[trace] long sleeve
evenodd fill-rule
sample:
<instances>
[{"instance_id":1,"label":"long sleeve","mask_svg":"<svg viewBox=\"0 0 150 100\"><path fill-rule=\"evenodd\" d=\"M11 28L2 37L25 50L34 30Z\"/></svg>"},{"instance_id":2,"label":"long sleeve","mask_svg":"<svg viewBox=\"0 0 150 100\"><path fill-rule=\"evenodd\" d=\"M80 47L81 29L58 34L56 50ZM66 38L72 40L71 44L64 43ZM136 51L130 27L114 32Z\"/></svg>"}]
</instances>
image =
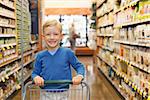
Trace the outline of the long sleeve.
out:
<instances>
[{"instance_id":1,"label":"long sleeve","mask_svg":"<svg viewBox=\"0 0 150 100\"><path fill-rule=\"evenodd\" d=\"M77 73L77 75L83 75L84 77L85 73L85 67L84 66L78 59L75 55L73 51L69 52L69 62L76 71Z\"/></svg>"},{"instance_id":2,"label":"long sleeve","mask_svg":"<svg viewBox=\"0 0 150 100\"><path fill-rule=\"evenodd\" d=\"M34 68L32 72L32 76L31 76L33 80L36 76L40 76L41 70L41 64L39 55L37 55L35 59L34 66Z\"/></svg>"}]
</instances>

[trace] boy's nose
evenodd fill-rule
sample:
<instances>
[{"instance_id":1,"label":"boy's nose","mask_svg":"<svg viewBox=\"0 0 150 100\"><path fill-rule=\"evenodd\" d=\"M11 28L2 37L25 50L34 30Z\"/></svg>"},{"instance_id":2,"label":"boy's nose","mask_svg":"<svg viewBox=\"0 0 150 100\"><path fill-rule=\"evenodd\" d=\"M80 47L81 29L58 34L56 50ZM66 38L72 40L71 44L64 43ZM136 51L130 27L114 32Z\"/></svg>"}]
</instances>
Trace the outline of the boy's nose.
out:
<instances>
[{"instance_id":1,"label":"boy's nose","mask_svg":"<svg viewBox=\"0 0 150 100\"><path fill-rule=\"evenodd\" d=\"M53 33L52 35L51 33L50 38L52 38L53 40L54 36Z\"/></svg>"}]
</instances>

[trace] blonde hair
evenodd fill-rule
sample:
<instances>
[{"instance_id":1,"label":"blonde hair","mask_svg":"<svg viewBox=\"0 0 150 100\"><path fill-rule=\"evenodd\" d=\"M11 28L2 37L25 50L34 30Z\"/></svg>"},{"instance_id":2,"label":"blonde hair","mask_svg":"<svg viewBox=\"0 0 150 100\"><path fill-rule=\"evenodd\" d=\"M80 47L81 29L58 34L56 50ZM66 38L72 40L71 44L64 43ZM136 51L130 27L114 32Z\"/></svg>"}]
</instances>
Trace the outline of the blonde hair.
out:
<instances>
[{"instance_id":1,"label":"blonde hair","mask_svg":"<svg viewBox=\"0 0 150 100\"><path fill-rule=\"evenodd\" d=\"M59 28L61 34L62 32L62 27L61 23L54 19L50 19L46 21L43 25L43 32L44 34L44 29L50 26L57 26L55 27Z\"/></svg>"}]
</instances>

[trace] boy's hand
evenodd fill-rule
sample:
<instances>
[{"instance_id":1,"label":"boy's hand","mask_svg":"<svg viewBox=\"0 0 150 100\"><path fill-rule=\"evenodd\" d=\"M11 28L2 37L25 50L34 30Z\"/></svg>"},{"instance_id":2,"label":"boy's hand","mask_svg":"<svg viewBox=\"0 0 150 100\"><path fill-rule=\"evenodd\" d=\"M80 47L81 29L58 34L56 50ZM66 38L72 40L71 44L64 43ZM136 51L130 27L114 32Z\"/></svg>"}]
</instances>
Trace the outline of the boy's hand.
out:
<instances>
[{"instance_id":1,"label":"boy's hand","mask_svg":"<svg viewBox=\"0 0 150 100\"><path fill-rule=\"evenodd\" d=\"M83 78L83 76L82 75L78 75L74 77L73 76L72 83L73 81L73 85L79 85L81 82Z\"/></svg>"},{"instance_id":2,"label":"boy's hand","mask_svg":"<svg viewBox=\"0 0 150 100\"><path fill-rule=\"evenodd\" d=\"M38 76L37 75L34 79L34 81L35 85L42 86L44 86L44 79L42 77Z\"/></svg>"}]
</instances>

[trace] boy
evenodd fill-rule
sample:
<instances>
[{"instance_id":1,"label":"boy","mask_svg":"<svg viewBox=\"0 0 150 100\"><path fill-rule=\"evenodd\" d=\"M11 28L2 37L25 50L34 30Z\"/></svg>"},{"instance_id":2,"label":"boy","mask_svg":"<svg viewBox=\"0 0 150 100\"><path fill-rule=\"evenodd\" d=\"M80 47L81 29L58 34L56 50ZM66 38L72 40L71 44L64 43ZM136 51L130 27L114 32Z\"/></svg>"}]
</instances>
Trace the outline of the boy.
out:
<instances>
[{"instance_id":1,"label":"boy","mask_svg":"<svg viewBox=\"0 0 150 100\"><path fill-rule=\"evenodd\" d=\"M32 74L32 77L36 85L41 86L45 86L42 88L47 89L60 89L69 88L69 86L67 85L57 85L59 84L51 85L44 85L44 80L72 80L73 84L76 85L80 84L84 76L85 72L84 66L79 61L72 50L68 48L64 48L59 45L62 38L63 37L62 32L62 27L60 23L55 20L47 20L43 26L43 35L45 42L47 46L47 50L42 51L37 54L35 62L34 67ZM70 65L76 70L77 74L76 76L72 78L71 68Z\"/></svg>"}]
</instances>

